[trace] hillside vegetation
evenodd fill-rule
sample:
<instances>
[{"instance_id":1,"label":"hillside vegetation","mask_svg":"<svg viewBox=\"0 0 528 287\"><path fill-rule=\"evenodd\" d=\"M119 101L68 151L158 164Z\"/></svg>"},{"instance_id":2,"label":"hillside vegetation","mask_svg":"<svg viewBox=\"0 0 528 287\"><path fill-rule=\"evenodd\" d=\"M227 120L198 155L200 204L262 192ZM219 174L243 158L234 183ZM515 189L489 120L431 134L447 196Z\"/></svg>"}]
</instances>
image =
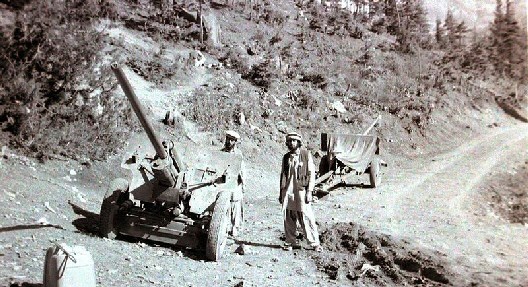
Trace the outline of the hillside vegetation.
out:
<instances>
[{"instance_id":1,"label":"hillside vegetation","mask_svg":"<svg viewBox=\"0 0 528 287\"><path fill-rule=\"evenodd\" d=\"M194 49L205 54L205 70L212 80L186 97L178 98L178 108L187 119L195 122L204 130L219 134L224 128L234 128L256 143L282 141L282 134L293 129L300 130L315 147L320 132L327 130L359 132L381 113L389 124L378 131L383 138L411 139L405 147L414 146L413 140L426 136L434 123L433 112L440 111L447 118L465 106L493 105L496 97L508 99L509 106L522 106L526 100L526 41L514 15L511 1L498 1L494 19L485 33L478 33L449 13L433 27L427 27L427 15L420 1L358 1L351 11L332 4L324 5L314 1L206 1L201 5L196 1L97 0L76 1L0 1L2 16L0 47L0 120L3 141L12 147L43 159L56 155L77 158L103 159L121 148L123 140L136 125L128 104L120 97L115 96L116 81L109 70L109 63L115 61L127 65L146 80L166 89L176 89L177 83L193 77L194 66L188 58L167 57L171 49ZM115 27L147 37L159 44L160 50L142 49L110 37L108 30Z\"/></svg>"}]
</instances>

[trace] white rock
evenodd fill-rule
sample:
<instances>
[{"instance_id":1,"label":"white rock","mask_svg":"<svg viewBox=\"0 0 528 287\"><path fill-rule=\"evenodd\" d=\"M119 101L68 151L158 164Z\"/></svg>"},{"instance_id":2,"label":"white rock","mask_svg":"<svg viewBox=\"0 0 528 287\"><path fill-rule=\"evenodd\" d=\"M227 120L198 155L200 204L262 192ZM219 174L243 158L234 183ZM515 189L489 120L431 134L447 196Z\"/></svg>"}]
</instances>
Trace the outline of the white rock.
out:
<instances>
[{"instance_id":1,"label":"white rock","mask_svg":"<svg viewBox=\"0 0 528 287\"><path fill-rule=\"evenodd\" d=\"M276 106L280 107L282 104L282 102L278 99L274 97L275 102L274 100Z\"/></svg>"},{"instance_id":2,"label":"white rock","mask_svg":"<svg viewBox=\"0 0 528 287\"><path fill-rule=\"evenodd\" d=\"M50 208L49 202L44 202L44 206L50 211L53 213L57 213L56 212L51 206Z\"/></svg>"},{"instance_id":3,"label":"white rock","mask_svg":"<svg viewBox=\"0 0 528 287\"><path fill-rule=\"evenodd\" d=\"M8 157L7 150L8 150L7 146L2 146L1 151L0 153L1 157Z\"/></svg>"},{"instance_id":4,"label":"white rock","mask_svg":"<svg viewBox=\"0 0 528 287\"><path fill-rule=\"evenodd\" d=\"M251 254L251 250L248 245L240 244L234 252L240 255Z\"/></svg>"},{"instance_id":5,"label":"white rock","mask_svg":"<svg viewBox=\"0 0 528 287\"><path fill-rule=\"evenodd\" d=\"M37 220L38 225L39 224L44 225L48 225L49 223L49 221L44 217L43 217Z\"/></svg>"},{"instance_id":6,"label":"white rock","mask_svg":"<svg viewBox=\"0 0 528 287\"><path fill-rule=\"evenodd\" d=\"M344 105L339 101L334 101L331 106L333 109L340 113L345 113L347 111Z\"/></svg>"},{"instance_id":7,"label":"white rock","mask_svg":"<svg viewBox=\"0 0 528 287\"><path fill-rule=\"evenodd\" d=\"M86 203L87 201L84 197L84 195L80 193L79 194L78 192L77 197L82 203Z\"/></svg>"},{"instance_id":8,"label":"white rock","mask_svg":"<svg viewBox=\"0 0 528 287\"><path fill-rule=\"evenodd\" d=\"M371 264L365 263L361 268L362 275L363 275L368 272L371 271L375 272L379 272L380 270L380 266L376 265L377 266L372 266Z\"/></svg>"},{"instance_id":9,"label":"white rock","mask_svg":"<svg viewBox=\"0 0 528 287\"><path fill-rule=\"evenodd\" d=\"M4 189L5 190L3 190L6 195L10 197L14 198L17 196L15 194L8 191Z\"/></svg>"},{"instance_id":10,"label":"white rock","mask_svg":"<svg viewBox=\"0 0 528 287\"><path fill-rule=\"evenodd\" d=\"M73 169L72 168L69 172L69 173L71 176L75 176L77 174L75 170Z\"/></svg>"}]
</instances>

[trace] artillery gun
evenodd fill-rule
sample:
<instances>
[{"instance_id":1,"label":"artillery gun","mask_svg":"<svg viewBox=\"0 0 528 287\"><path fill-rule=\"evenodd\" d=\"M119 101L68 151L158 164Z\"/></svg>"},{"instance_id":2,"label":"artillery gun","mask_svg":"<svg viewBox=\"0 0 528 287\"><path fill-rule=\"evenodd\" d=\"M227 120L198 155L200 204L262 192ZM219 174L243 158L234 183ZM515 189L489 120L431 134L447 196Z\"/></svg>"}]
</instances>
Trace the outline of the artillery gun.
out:
<instances>
[{"instance_id":1,"label":"artillery gun","mask_svg":"<svg viewBox=\"0 0 528 287\"><path fill-rule=\"evenodd\" d=\"M216 261L221 258L226 243L230 221L230 202L233 190L240 188L238 177L243 159L238 155L171 141L161 142L154 130L132 88L121 68L114 64L112 68L124 92L131 104L155 151L155 155L141 154L137 151L125 158L122 167L129 171L129 179L119 178L111 182L102 202L100 213L100 232L102 237L113 238L120 234L201 250L205 249L205 255L208 260Z\"/></svg>"}]
</instances>

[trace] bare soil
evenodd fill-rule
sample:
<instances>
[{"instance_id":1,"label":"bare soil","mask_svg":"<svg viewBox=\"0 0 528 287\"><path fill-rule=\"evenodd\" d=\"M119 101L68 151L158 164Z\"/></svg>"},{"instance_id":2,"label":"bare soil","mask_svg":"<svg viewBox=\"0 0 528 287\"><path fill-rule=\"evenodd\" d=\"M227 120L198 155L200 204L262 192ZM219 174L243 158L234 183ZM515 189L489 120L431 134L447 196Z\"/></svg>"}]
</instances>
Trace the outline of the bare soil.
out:
<instances>
[{"instance_id":1,"label":"bare soil","mask_svg":"<svg viewBox=\"0 0 528 287\"><path fill-rule=\"evenodd\" d=\"M486 184L481 188L481 192L484 196L484 199L488 201L489 205L496 214L502 218L514 224L528 224L528 162L525 155L515 159L514 167L505 170L501 169L489 174Z\"/></svg>"}]
</instances>

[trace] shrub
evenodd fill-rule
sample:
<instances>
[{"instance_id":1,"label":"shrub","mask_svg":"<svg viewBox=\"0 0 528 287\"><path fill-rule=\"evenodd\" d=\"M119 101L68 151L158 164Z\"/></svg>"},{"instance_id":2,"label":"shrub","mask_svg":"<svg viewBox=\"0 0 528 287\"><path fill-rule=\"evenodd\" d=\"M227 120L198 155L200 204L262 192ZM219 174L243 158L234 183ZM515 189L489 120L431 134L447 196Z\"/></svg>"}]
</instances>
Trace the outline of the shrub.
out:
<instances>
[{"instance_id":1,"label":"shrub","mask_svg":"<svg viewBox=\"0 0 528 287\"><path fill-rule=\"evenodd\" d=\"M105 35L92 28L98 16L108 16L108 7L100 10L98 1L82 1L78 0L51 4L46 1L34 1L27 5L22 10L16 11L16 21L6 28L5 33L0 33L0 72L3 76L0 80L0 121L2 130L12 135L11 144L34 155L54 153L74 157L88 157L100 159L119 148L119 142L131 123L127 118L128 106L119 105L120 101L109 96L110 92L114 87L111 73L108 68L100 67L95 64L103 62L103 51L105 47ZM104 53L112 56L112 50L106 49Z\"/></svg>"},{"instance_id":2,"label":"shrub","mask_svg":"<svg viewBox=\"0 0 528 287\"><path fill-rule=\"evenodd\" d=\"M274 71L270 60L267 60L260 63L252 66L251 69L242 77L257 86L266 89L266 90L270 88L272 82L272 78L276 76L276 71Z\"/></svg>"},{"instance_id":3,"label":"shrub","mask_svg":"<svg viewBox=\"0 0 528 287\"><path fill-rule=\"evenodd\" d=\"M311 73L313 74L308 74L303 76L300 80L302 82L308 82L318 88L323 89L325 88L327 84L326 77L323 75L319 73Z\"/></svg>"},{"instance_id":4,"label":"shrub","mask_svg":"<svg viewBox=\"0 0 528 287\"><path fill-rule=\"evenodd\" d=\"M239 125L240 115L243 113L246 121L255 123L263 112L262 107L249 100L247 95L234 94L231 96L216 92L199 92L192 97L188 99L187 103L183 104L183 110L182 114L188 119L198 123L200 127L207 131L218 132L219 130L231 128L235 125Z\"/></svg>"}]
</instances>

